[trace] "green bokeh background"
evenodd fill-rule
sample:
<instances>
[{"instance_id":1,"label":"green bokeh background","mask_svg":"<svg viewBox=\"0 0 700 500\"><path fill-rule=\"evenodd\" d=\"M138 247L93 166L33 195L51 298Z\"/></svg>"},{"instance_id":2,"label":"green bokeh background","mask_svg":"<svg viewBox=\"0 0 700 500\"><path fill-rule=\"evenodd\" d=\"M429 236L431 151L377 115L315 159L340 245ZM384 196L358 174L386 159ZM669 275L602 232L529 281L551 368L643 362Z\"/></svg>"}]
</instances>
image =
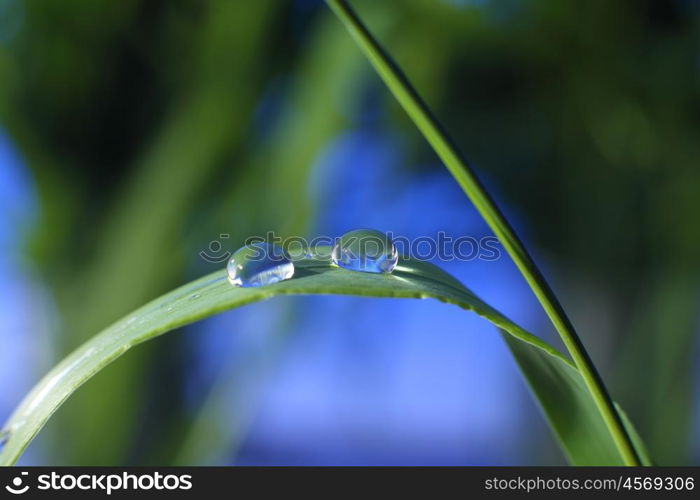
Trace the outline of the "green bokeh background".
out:
<instances>
[{"instance_id":1,"label":"green bokeh background","mask_svg":"<svg viewBox=\"0 0 700 500\"><path fill-rule=\"evenodd\" d=\"M343 29L321 2L153 0L4 1L0 5L0 123L20 150L37 184L41 214L30 234L26 254L48 283L61 317L55 357L60 357L110 322L157 295L210 270L187 259L223 227L232 228L231 241L272 230L284 236L305 233L321 205L305 191L313 161L328 142L348 124L348 110L358 107L377 78ZM683 464L692 462L691 436L695 424L693 374L696 369L700 233L696 218L700 210L700 7L693 1L526 1L355 0L353 5L385 44L479 171L495 187L519 220L528 221L528 241L548 263L547 272L616 397L632 417L659 464ZM61 409L39 440L52 464L168 463L193 423L177 398L158 392L159 379L178 385L177 336L167 336L157 346L145 345L98 375ZM382 120L406 140L411 160L435 162L433 153L387 91L376 93ZM261 116L259 104L272 84L285 88L273 117Z\"/></svg>"}]
</instances>

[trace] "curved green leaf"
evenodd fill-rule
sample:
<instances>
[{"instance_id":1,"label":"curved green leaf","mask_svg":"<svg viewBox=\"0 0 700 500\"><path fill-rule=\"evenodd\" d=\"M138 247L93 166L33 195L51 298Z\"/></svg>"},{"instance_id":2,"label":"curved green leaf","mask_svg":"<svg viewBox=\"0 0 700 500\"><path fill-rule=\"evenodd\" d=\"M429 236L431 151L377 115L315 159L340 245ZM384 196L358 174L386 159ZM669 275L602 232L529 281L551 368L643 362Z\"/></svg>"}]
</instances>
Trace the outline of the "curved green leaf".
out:
<instances>
[{"instance_id":1,"label":"curved green leaf","mask_svg":"<svg viewBox=\"0 0 700 500\"><path fill-rule=\"evenodd\" d=\"M311 259L297 262L295 275L292 279L268 286L256 288L237 288L229 284L223 269L181 287L153 301L109 327L84 344L60 363L37 384L12 415L4 429L8 432L6 445L0 452L0 465L13 464L50 417L75 390L107 365L138 344L174 329L229 309L281 295L325 294L404 298L432 298L476 312L505 332L508 344L538 397L570 461L575 464L619 465L622 461L608 432L578 372L568 360L555 349L516 325L477 297L454 278L435 266L414 260L402 259L394 272L388 275L353 272L335 267L326 259Z\"/></svg>"}]
</instances>

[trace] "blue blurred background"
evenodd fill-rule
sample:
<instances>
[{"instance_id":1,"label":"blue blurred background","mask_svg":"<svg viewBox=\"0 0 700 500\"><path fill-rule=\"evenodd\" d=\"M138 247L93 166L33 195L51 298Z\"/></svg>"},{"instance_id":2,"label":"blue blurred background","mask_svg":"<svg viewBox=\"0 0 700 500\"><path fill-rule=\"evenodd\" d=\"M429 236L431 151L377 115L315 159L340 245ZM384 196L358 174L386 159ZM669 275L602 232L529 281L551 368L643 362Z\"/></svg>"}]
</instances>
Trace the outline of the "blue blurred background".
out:
<instances>
[{"instance_id":1,"label":"blue blurred background","mask_svg":"<svg viewBox=\"0 0 700 500\"><path fill-rule=\"evenodd\" d=\"M39 377L71 350L111 322L167 290L223 266L200 258L214 240L232 252L250 235L335 236L361 226L416 238L444 232L451 237L491 235L489 230L322 2L314 0L240 2L180 0L75 1L0 0L0 329L0 421L4 421ZM403 0L399 2L352 2L393 54L461 146L550 279L616 398L628 410L659 464L700 463L700 353L698 330L700 160L700 3L688 0L607 2ZM457 308L432 301L335 297L278 298L216 316L139 347L95 377L62 407L22 459L24 464L144 464L421 465L563 464L563 459L511 356L490 324ZM511 318L559 347L555 333L511 260L503 252L499 260L434 261Z\"/></svg>"}]
</instances>

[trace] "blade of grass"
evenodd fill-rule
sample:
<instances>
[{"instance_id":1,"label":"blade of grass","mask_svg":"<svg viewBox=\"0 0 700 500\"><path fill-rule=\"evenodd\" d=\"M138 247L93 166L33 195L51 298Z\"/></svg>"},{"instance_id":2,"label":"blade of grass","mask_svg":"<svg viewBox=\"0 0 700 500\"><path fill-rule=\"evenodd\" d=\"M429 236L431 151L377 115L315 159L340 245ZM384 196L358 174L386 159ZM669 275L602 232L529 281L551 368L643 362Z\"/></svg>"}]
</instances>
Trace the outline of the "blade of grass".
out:
<instances>
[{"instance_id":1,"label":"blade of grass","mask_svg":"<svg viewBox=\"0 0 700 500\"><path fill-rule=\"evenodd\" d=\"M454 143L423 101L403 73L365 26L345 0L325 0L341 21L404 109L444 163L453 176L499 239L532 289L559 334L582 376L586 386L594 400L626 465L641 465L640 454L636 449L593 362L556 296L513 229L480 182Z\"/></svg>"},{"instance_id":2,"label":"blade of grass","mask_svg":"<svg viewBox=\"0 0 700 500\"><path fill-rule=\"evenodd\" d=\"M298 261L294 278L273 285L256 288L237 288L228 284L225 271L221 270L183 286L151 302L94 336L60 363L40 381L21 403L4 427L3 434L7 439L0 451L0 466L13 464L51 416L79 387L133 347L177 328L223 311L277 296L290 295L350 295L370 297L412 298L433 298L477 313L505 332L512 352L528 379L536 383L545 396L540 401L570 462L579 465L622 465L622 460L589 393L585 390L580 374L566 357L537 337L527 332L481 300L450 275L430 264L403 258L394 272L389 275L353 272L334 267L327 258Z\"/></svg>"}]
</instances>

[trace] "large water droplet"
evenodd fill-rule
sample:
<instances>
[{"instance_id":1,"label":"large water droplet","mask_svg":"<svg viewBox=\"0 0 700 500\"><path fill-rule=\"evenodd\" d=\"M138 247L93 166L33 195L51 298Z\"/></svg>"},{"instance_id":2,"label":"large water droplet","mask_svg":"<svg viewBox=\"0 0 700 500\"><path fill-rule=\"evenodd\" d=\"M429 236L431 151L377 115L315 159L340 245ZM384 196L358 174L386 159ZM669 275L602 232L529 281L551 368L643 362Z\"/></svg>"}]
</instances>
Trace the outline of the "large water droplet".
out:
<instances>
[{"instance_id":1,"label":"large water droplet","mask_svg":"<svg viewBox=\"0 0 700 500\"><path fill-rule=\"evenodd\" d=\"M398 262L398 252L390 237L379 231L367 229L359 229L346 233L337 240L333 248L331 257L335 264L346 269L363 272L376 273L392 273Z\"/></svg>"},{"instance_id":2,"label":"large water droplet","mask_svg":"<svg viewBox=\"0 0 700 500\"><path fill-rule=\"evenodd\" d=\"M291 278L294 273L294 266L288 254L280 247L271 243L261 242L244 246L235 252L227 264L228 281L234 286L249 287L254 287L272 284Z\"/></svg>"}]
</instances>

